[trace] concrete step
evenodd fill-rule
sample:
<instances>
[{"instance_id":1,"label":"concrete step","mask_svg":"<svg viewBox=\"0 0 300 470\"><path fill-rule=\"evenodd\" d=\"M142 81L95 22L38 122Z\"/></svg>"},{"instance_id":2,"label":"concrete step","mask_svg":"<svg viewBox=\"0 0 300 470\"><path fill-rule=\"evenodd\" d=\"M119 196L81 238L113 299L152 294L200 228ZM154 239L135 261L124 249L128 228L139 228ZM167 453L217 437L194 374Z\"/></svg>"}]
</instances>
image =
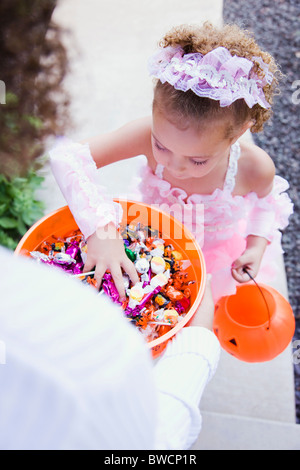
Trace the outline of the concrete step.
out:
<instances>
[{"instance_id":1,"label":"concrete step","mask_svg":"<svg viewBox=\"0 0 300 470\"><path fill-rule=\"evenodd\" d=\"M202 430L198 439L190 450L300 450L300 425L269 420L255 419L243 416L235 416L226 414L203 411L202 416Z\"/></svg>"},{"instance_id":2,"label":"concrete step","mask_svg":"<svg viewBox=\"0 0 300 470\"><path fill-rule=\"evenodd\" d=\"M254 419L260 419L295 424L295 404L292 351L290 346L284 352L271 361L263 363L246 363L238 360L222 349L219 365L215 375L205 389L201 403L201 410L207 412L218 413L235 416L242 416Z\"/></svg>"}]
</instances>

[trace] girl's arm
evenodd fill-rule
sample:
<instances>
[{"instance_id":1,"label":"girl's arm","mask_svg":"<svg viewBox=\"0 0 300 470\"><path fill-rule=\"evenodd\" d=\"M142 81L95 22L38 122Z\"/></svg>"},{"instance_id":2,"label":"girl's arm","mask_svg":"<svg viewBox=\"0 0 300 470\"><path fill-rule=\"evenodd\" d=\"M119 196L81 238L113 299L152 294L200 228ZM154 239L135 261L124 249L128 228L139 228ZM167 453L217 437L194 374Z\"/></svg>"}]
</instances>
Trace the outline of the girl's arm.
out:
<instances>
[{"instance_id":1,"label":"girl's arm","mask_svg":"<svg viewBox=\"0 0 300 470\"><path fill-rule=\"evenodd\" d=\"M83 271L87 272L95 267L95 278L99 288L105 270L110 270L121 300L125 297L125 291L121 267L128 274L134 284L139 280L137 273L134 266L125 253L122 237L118 233L117 227L122 217L120 213L120 206L114 202L107 194L105 188L100 186L97 181L97 167L101 167L119 160L133 157L142 154L147 155L151 145L151 123L150 118L144 118L128 124L118 130L89 140L80 144L63 140L50 153L50 158L53 174L80 229L87 241L88 248L87 253L87 259Z\"/></svg>"},{"instance_id":2,"label":"girl's arm","mask_svg":"<svg viewBox=\"0 0 300 470\"><path fill-rule=\"evenodd\" d=\"M247 238L247 243L246 248L243 254L233 263L232 268L232 275L235 280L241 283L248 282L249 280L249 275L246 273L249 272L254 279L258 273L263 256L266 248L268 244L268 240L264 238L259 236L249 235Z\"/></svg>"},{"instance_id":3,"label":"girl's arm","mask_svg":"<svg viewBox=\"0 0 300 470\"><path fill-rule=\"evenodd\" d=\"M253 278L257 276L265 250L269 243L270 224L272 225L274 215L271 211L258 209L254 208L249 215L248 224L248 229L249 234L246 239L246 248L244 252L232 265L232 275L234 279L241 283L249 281L249 277L245 270L246 268ZM241 161L239 184L243 187L242 191L248 194L252 193L262 200L270 194L273 187L275 172L275 167L270 157L261 149L254 145L248 145L244 150L243 158Z\"/></svg>"},{"instance_id":4,"label":"girl's arm","mask_svg":"<svg viewBox=\"0 0 300 470\"><path fill-rule=\"evenodd\" d=\"M253 278L258 272L264 252L268 244L272 242L274 236L281 235L278 233L287 227L290 215L293 213L293 204L287 192L289 185L287 181L279 176L275 176L275 167L270 157L262 150L253 145L248 147L252 153L245 159L241 161L243 172L244 181L246 192L243 193L251 208L250 212L247 215L247 225L245 233L247 237L247 244L245 252L233 264L232 275L239 282L244 282L249 281L249 276L243 271L246 267Z\"/></svg>"},{"instance_id":5,"label":"girl's arm","mask_svg":"<svg viewBox=\"0 0 300 470\"><path fill-rule=\"evenodd\" d=\"M151 150L151 116L135 120L126 124L120 128L111 132L87 139L82 143L88 143L92 155L98 169L99 168L118 161L141 155L148 155Z\"/></svg>"}]
</instances>

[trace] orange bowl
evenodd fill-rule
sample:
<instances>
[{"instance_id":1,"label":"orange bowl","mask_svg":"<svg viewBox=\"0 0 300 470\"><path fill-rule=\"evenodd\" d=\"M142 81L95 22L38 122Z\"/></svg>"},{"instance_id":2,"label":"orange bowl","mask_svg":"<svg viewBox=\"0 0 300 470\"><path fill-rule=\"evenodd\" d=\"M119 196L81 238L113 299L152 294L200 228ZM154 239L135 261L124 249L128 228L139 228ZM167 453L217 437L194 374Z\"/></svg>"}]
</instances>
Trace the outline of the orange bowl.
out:
<instances>
[{"instance_id":1,"label":"orange bowl","mask_svg":"<svg viewBox=\"0 0 300 470\"><path fill-rule=\"evenodd\" d=\"M153 230L159 230L161 237L165 240L166 244L172 244L175 250L179 251L182 255L184 260L190 260L190 266L185 270L188 274L189 278L196 282L190 285L191 291L191 302L189 310L181 321L168 331L156 339L147 343L148 347L151 348L153 357L157 357L165 348L168 341L186 325L192 318L200 304L204 293L206 276L205 264L203 254L197 242L191 232L180 222L170 215L153 206L138 202L120 199L115 201L122 205L123 211L123 218L121 224L135 224L139 223L150 226ZM79 229L68 206L65 206L47 215L35 223L21 239L15 251L16 255L30 256L30 251L36 251L42 242L47 240L52 236L63 238L68 232Z\"/></svg>"}]
</instances>

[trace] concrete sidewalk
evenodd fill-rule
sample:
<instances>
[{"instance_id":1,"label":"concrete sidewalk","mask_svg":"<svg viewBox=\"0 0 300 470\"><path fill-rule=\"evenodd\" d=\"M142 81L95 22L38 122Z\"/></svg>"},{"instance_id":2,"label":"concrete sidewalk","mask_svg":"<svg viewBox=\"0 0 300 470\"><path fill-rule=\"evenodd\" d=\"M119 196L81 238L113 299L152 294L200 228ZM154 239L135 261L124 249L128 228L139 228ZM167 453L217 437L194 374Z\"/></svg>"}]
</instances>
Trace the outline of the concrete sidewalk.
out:
<instances>
[{"instance_id":1,"label":"concrete sidewalk","mask_svg":"<svg viewBox=\"0 0 300 470\"><path fill-rule=\"evenodd\" d=\"M158 41L170 27L184 23L200 23L207 20L219 25L222 21L222 0L188 0L184 2L176 0L153 1L135 0L126 3L121 0L63 0L56 10L54 17L59 24L70 29L72 34L65 36L73 73L65 80L72 97L71 112L75 126L69 137L79 140L114 129L131 120L151 113L152 90L153 86L147 71L147 59L155 51ZM262 364L247 364L237 360L223 351L219 367L215 376L205 391L201 404L203 415L203 430L193 449L248 449L259 448L258 434L263 431L265 439L260 441L266 448L279 448L284 441L287 449L289 444L283 437L289 425L293 430L293 439L289 448L300 448L299 428L295 423L294 391L292 353L289 347L285 352L273 361ZM144 158L143 156L112 165L101 170L99 181L106 184L111 194L115 196L129 195L132 191L131 178L138 170ZM46 202L47 213L66 204L49 170L46 166L43 171L47 179L39 196ZM282 275L275 286L286 295L286 285L284 267L282 267Z\"/></svg>"}]
</instances>

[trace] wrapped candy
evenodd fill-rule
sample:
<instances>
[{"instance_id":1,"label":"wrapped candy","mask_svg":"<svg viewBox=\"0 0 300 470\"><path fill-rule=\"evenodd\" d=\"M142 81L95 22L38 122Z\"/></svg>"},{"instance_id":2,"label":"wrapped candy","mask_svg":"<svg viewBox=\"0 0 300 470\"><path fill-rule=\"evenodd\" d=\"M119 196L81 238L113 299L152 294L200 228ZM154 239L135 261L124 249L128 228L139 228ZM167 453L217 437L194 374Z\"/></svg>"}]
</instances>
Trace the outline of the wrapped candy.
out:
<instances>
[{"instance_id":1,"label":"wrapped candy","mask_svg":"<svg viewBox=\"0 0 300 470\"><path fill-rule=\"evenodd\" d=\"M170 301L167 297L160 293L154 297L154 302L160 307L167 307L169 305Z\"/></svg>"},{"instance_id":2,"label":"wrapped candy","mask_svg":"<svg viewBox=\"0 0 300 470\"><path fill-rule=\"evenodd\" d=\"M150 281L148 273L149 273L150 265L149 261L144 257L142 257L135 261L135 267L138 273L141 274L141 280L143 280L145 282Z\"/></svg>"},{"instance_id":3,"label":"wrapped candy","mask_svg":"<svg viewBox=\"0 0 300 470\"><path fill-rule=\"evenodd\" d=\"M157 274L151 279L150 284L154 287L160 286L162 287L168 283L168 274L166 273L159 273L161 274Z\"/></svg>"},{"instance_id":4,"label":"wrapped candy","mask_svg":"<svg viewBox=\"0 0 300 470\"><path fill-rule=\"evenodd\" d=\"M191 302L191 290L190 286L194 281L190 279L186 270L191 264L189 260L184 260L182 254L170 244L166 244L158 231L146 226L129 224L120 228L124 243L124 249L128 257L134 264L140 280L137 284L133 285L128 275L124 272L123 279L126 295L125 303L120 301L118 292L110 272L106 272L103 276L100 292L110 297L113 302L121 306L127 319L143 332L146 340L150 341L164 334L176 325L189 310ZM94 278L95 271L82 273L87 256L87 242L78 229L61 238L51 237L47 240L42 242L38 250L30 252L31 257L40 262L51 265L62 270L66 273L73 275L83 282L99 289Z\"/></svg>"},{"instance_id":5,"label":"wrapped candy","mask_svg":"<svg viewBox=\"0 0 300 470\"><path fill-rule=\"evenodd\" d=\"M112 301L122 306L122 302L119 301L119 294L115 285L113 281L112 276L110 273L106 272L103 276L102 287L103 291L112 299Z\"/></svg>"},{"instance_id":6,"label":"wrapped candy","mask_svg":"<svg viewBox=\"0 0 300 470\"><path fill-rule=\"evenodd\" d=\"M177 290L173 287L175 286L169 285L166 290L166 293L170 300L175 301L180 300L184 297L184 293L182 291L178 290Z\"/></svg>"},{"instance_id":7,"label":"wrapped candy","mask_svg":"<svg viewBox=\"0 0 300 470\"><path fill-rule=\"evenodd\" d=\"M153 289L152 287L151 287L142 300L139 304L139 307L142 308L152 299L154 295L160 291L160 286L158 286Z\"/></svg>"},{"instance_id":8,"label":"wrapped candy","mask_svg":"<svg viewBox=\"0 0 300 470\"><path fill-rule=\"evenodd\" d=\"M136 260L136 253L133 253L135 252L125 246L125 251L129 259L133 262Z\"/></svg>"},{"instance_id":9,"label":"wrapped candy","mask_svg":"<svg viewBox=\"0 0 300 470\"><path fill-rule=\"evenodd\" d=\"M52 242L51 249L54 251L65 252L66 245L65 244L63 241L57 241L53 243Z\"/></svg>"},{"instance_id":10,"label":"wrapped candy","mask_svg":"<svg viewBox=\"0 0 300 470\"><path fill-rule=\"evenodd\" d=\"M178 321L179 313L173 308L169 309L166 309L164 312L164 318L165 322L170 324L173 326L175 326Z\"/></svg>"},{"instance_id":11,"label":"wrapped candy","mask_svg":"<svg viewBox=\"0 0 300 470\"><path fill-rule=\"evenodd\" d=\"M157 274L162 273L165 271L166 267L166 263L164 259L160 256L153 256L151 260L151 269L154 274Z\"/></svg>"},{"instance_id":12,"label":"wrapped candy","mask_svg":"<svg viewBox=\"0 0 300 470\"><path fill-rule=\"evenodd\" d=\"M185 313L189 310L190 306L190 299L185 297L184 297L181 299L176 301L175 304L174 308L180 313Z\"/></svg>"},{"instance_id":13,"label":"wrapped candy","mask_svg":"<svg viewBox=\"0 0 300 470\"><path fill-rule=\"evenodd\" d=\"M56 253L53 257L53 263L56 264L63 265L76 264L76 259L72 258L72 256L66 253L60 252L58 253Z\"/></svg>"},{"instance_id":14,"label":"wrapped candy","mask_svg":"<svg viewBox=\"0 0 300 470\"><path fill-rule=\"evenodd\" d=\"M77 257L80 251L79 245L78 243L74 241L66 248L65 253L67 254L74 259Z\"/></svg>"},{"instance_id":15,"label":"wrapped candy","mask_svg":"<svg viewBox=\"0 0 300 470\"><path fill-rule=\"evenodd\" d=\"M145 294L144 288L142 287L142 283L137 283L130 289L128 294L129 296L129 301L128 306L131 308L136 307L142 300Z\"/></svg>"},{"instance_id":16,"label":"wrapped candy","mask_svg":"<svg viewBox=\"0 0 300 470\"><path fill-rule=\"evenodd\" d=\"M47 263L51 261L49 256L39 251L31 251L30 254L30 256L39 262L42 262Z\"/></svg>"}]
</instances>

